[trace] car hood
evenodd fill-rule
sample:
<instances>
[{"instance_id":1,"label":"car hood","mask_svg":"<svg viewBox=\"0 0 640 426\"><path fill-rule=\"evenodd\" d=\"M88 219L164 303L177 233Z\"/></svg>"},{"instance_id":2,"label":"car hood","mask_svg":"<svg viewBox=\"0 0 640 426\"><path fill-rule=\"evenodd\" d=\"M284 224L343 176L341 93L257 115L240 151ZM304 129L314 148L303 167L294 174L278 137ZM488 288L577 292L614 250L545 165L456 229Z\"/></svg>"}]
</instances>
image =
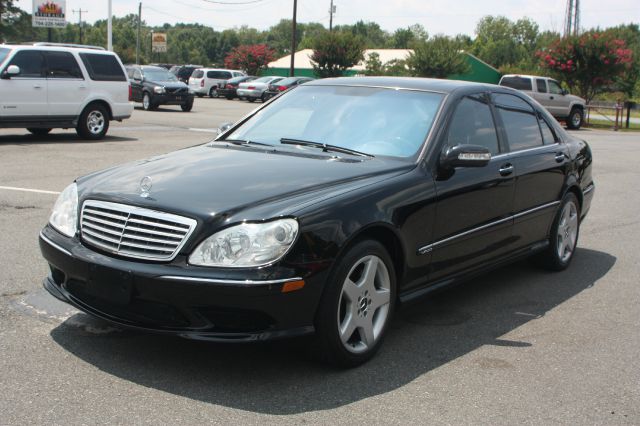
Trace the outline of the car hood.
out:
<instances>
[{"instance_id":1,"label":"car hood","mask_svg":"<svg viewBox=\"0 0 640 426\"><path fill-rule=\"evenodd\" d=\"M150 81L151 84L153 84L167 88L188 88L188 87L185 83L178 81Z\"/></svg>"},{"instance_id":2,"label":"car hood","mask_svg":"<svg viewBox=\"0 0 640 426\"><path fill-rule=\"evenodd\" d=\"M567 96L566 94L566 99L574 103L582 104L584 105L586 104L586 100L578 96L569 94Z\"/></svg>"},{"instance_id":3,"label":"car hood","mask_svg":"<svg viewBox=\"0 0 640 426\"><path fill-rule=\"evenodd\" d=\"M256 220L285 215L293 215L295 211L319 199L357 188L412 169L416 165L404 161L376 158L363 160L359 157L346 156L341 160L308 148L283 147L277 151L215 142L209 145L203 145L107 169L78 179L79 196L81 200L92 199L129 204L193 217L204 221L223 218L227 220ZM142 197L141 182L146 177L146 182L151 184L148 197Z\"/></svg>"}]
</instances>

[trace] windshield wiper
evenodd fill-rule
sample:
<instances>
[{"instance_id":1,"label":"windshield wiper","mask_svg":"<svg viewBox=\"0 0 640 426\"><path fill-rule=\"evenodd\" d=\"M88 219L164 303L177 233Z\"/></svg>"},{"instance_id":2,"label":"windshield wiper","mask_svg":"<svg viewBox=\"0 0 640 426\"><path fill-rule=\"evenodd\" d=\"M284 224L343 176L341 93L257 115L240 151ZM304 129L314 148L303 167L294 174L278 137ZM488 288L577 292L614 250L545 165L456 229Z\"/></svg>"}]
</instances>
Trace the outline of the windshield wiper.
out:
<instances>
[{"instance_id":1,"label":"windshield wiper","mask_svg":"<svg viewBox=\"0 0 640 426\"><path fill-rule=\"evenodd\" d=\"M220 140L213 141L215 142L227 142L236 145L253 145L268 146L272 147L273 145L266 143L259 142L247 140L235 139L224 139Z\"/></svg>"},{"instance_id":2,"label":"windshield wiper","mask_svg":"<svg viewBox=\"0 0 640 426\"><path fill-rule=\"evenodd\" d=\"M328 151L343 153L352 155L363 156L373 158L373 155L350 149L333 145L316 142L297 139L287 138L281 138L280 141L281 144L293 145L306 146L320 148L325 152L330 152Z\"/></svg>"}]
</instances>

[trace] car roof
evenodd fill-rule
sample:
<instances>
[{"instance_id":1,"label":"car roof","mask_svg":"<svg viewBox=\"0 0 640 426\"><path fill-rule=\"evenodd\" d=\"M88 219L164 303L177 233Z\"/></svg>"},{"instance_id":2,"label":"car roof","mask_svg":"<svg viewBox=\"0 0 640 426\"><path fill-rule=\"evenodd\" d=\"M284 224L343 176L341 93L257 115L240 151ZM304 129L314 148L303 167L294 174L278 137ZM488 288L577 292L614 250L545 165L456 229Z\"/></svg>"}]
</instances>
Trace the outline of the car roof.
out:
<instances>
[{"instance_id":1,"label":"car roof","mask_svg":"<svg viewBox=\"0 0 640 426\"><path fill-rule=\"evenodd\" d=\"M378 87L428 91L444 93L451 93L458 90L473 89L485 90L494 89L499 86L489 84L455 80L434 79L430 78L410 77L341 77L316 80L315 79L304 85L334 85L355 86Z\"/></svg>"},{"instance_id":2,"label":"car roof","mask_svg":"<svg viewBox=\"0 0 640 426\"><path fill-rule=\"evenodd\" d=\"M73 51L83 53L87 53L111 55L115 55L115 53L101 48L89 46L85 47L69 45L68 46L42 43L43 44L0 44L0 47L3 47L11 49L28 50L38 50L59 51L64 52Z\"/></svg>"},{"instance_id":3,"label":"car roof","mask_svg":"<svg viewBox=\"0 0 640 426\"><path fill-rule=\"evenodd\" d=\"M522 77L523 78L538 78L554 80L553 78L546 76L531 75L521 74L505 74L507 75L503 75L502 78Z\"/></svg>"}]
</instances>

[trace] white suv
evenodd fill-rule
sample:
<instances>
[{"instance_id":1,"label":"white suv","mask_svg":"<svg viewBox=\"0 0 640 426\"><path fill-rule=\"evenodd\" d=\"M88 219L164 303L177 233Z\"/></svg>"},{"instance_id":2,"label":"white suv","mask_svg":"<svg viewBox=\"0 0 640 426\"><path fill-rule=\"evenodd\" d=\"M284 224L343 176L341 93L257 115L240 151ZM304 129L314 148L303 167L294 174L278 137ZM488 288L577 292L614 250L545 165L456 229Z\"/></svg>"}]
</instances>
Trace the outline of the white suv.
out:
<instances>
[{"instance_id":1,"label":"white suv","mask_svg":"<svg viewBox=\"0 0 640 426\"><path fill-rule=\"evenodd\" d=\"M232 78L236 77L245 76L244 72L236 70L205 68L200 68L195 70L189 79L189 90L199 97L206 95L213 97L218 97L218 88Z\"/></svg>"},{"instance_id":2,"label":"white suv","mask_svg":"<svg viewBox=\"0 0 640 426\"><path fill-rule=\"evenodd\" d=\"M129 83L123 66L117 55L98 47L44 43L36 43L32 45L10 45L0 44L0 128L25 128L35 135L46 135L54 128L74 128L81 137L95 140L103 138L108 131L110 119L120 121L131 116L134 106L129 101Z\"/></svg>"}]
</instances>

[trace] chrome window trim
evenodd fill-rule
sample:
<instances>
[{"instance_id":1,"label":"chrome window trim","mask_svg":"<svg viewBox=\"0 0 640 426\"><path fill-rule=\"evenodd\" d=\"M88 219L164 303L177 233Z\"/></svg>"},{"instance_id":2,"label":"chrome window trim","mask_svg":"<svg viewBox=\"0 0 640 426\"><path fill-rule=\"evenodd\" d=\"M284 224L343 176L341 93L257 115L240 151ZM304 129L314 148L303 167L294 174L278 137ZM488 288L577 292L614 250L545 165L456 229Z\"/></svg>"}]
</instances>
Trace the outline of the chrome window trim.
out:
<instances>
[{"instance_id":1,"label":"chrome window trim","mask_svg":"<svg viewBox=\"0 0 640 426\"><path fill-rule=\"evenodd\" d=\"M554 142L556 143L546 145L514 151L498 154L500 155L492 156L492 159L497 159L504 158L518 154L523 153L540 150L553 147L555 146L558 147L560 146L560 142Z\"/></svg>"},{"instance_id":2,"label":"chrome window trim","mask_svg":"<svg viewBox=\"0 0 640 426\"><path fill-rule=\"evenodd\" d=\"M554 201L510 216L506 218L495 221L451 236L428 245L418 248L418 254L423 255L432 251L435 247L460 238L504 223L536 212L541 210L559 205L561 201Z\"/></svg>"},{"instance_id":3,"label":"chrome window trim","mask_svg":"<svg viewBox=\"0 0 640 426\"><path fill-rule=\"evenodd\" d=\"M85 200L82 206L80 220L80 229L81 241L83 241L83 227L84 211L87 206L116 210L125 213L149 217L164 220L176 222L189 226L189 230L184 235L183 239L170 256L153 256L135 255L128 253L124 253L119 250L115 250L106 246L100 245L97 248L119 256L130 258L157 261L172 261L180 252L195 230L197 224L196 220L182 216L141 207L118 203L100 201L96 200ZM87 242L94 247L98 244Z\"/></svg>"},{"instance_id":4,"label":"chrome window trim","mask_svg":"<svg viewBox=\"0 0 640 426\"><path fill-rule=\"evenodd\" d=\"M43 232L41 231L39 235L41 239L53 247L67 255L73 257L73 254L68 250L62 247L45 236Z\"/></svg>"},{"instance_id":5,"label":"chrome window trim","mask_svg":"<svg viewBox=\"0 0 640 426\"><path fill-rule=\"evenodd\" d=\"M244 280L222 279L214 279L184 276L163 275L157 278L161 280L206 283L217 284L240 285L267 285L280 284L297 281L302 281L301 277L271 280Z\"/></svg>"}]
</instances>

